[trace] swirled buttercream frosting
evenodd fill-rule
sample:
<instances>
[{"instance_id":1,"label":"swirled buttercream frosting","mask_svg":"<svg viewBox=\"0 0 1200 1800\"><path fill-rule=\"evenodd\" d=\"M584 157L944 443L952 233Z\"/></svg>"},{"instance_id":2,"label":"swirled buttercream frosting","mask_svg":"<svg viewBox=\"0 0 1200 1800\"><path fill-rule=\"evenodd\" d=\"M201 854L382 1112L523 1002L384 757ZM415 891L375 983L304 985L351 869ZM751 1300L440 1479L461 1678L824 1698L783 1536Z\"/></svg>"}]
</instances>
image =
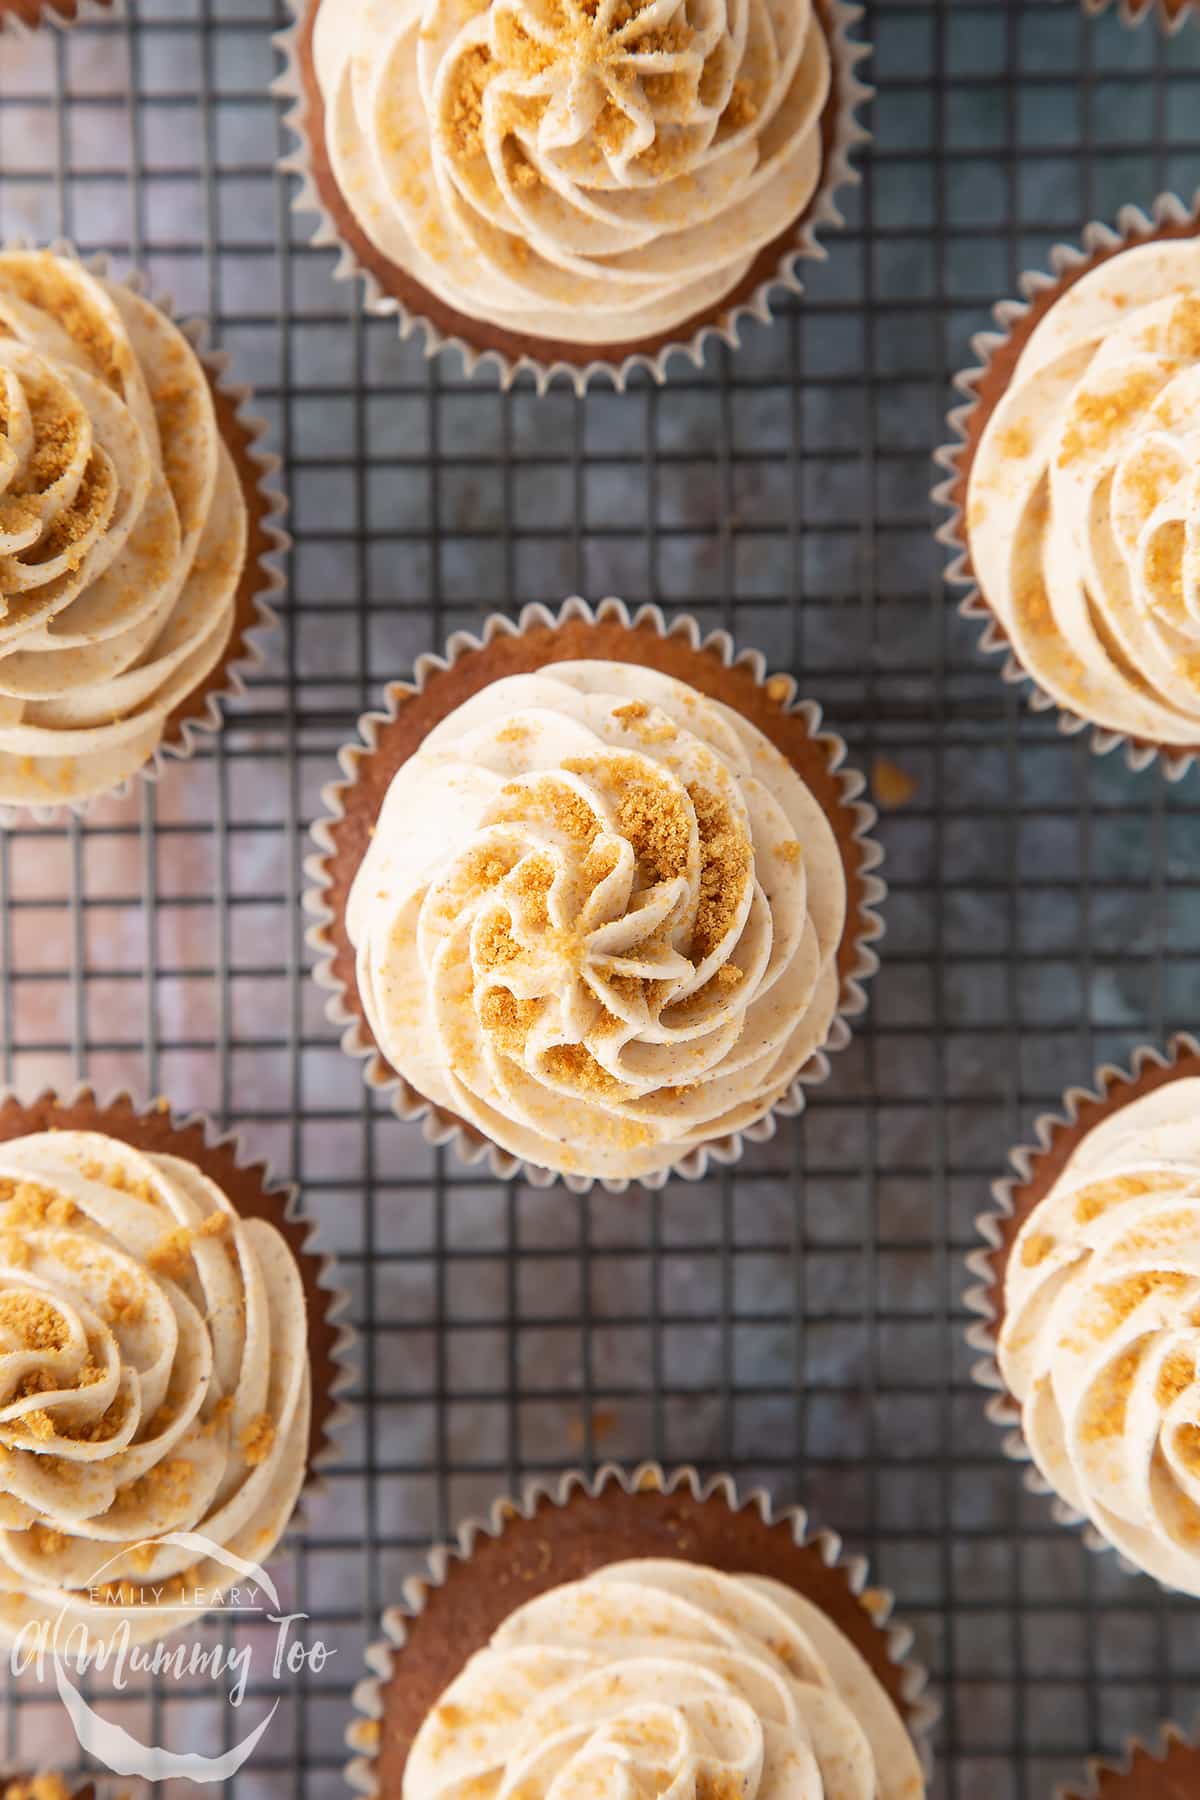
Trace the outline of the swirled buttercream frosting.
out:
<instances>
[{"instance_id":1,"label":"swirled buttercream frosting","mask_svg":"<svg viewBox=\"0 0 1200 1800\"><path fill-rule=\"evenodd\" d=\"M402 1800L442 1800L469 1792L483 1799L517 1792L531 1800L594 1800L603 1795L667 1795L673 1800L917 1800L926 1790L913 1743L891 1699L854 1645L812 1602L773 1578L725 1574L682 1561L638 1560L607 1565L582 1581L549 1590L516 1610L463 1669L422 1724L408 1755Z\"/></svg>"},{"instance_id":2,"label":"swirled buttercream frosting","mask_svg":"<svg viewBox=\"0 0 1200 1800\"><path fill-rule=\"evenodd\" d=\"M126 1621L132 1639L151 1639L199 1616L238 1571L227 1555L258 1564L272 1551L287 1523L306 1473L310 1402L305 1298L296 1262L281 1233L263 1219L240 1217L223 1191L195 1165L170 1154L145 1154L100 1133L58 1130L0 1145L0 1641L12 1641L24 1625L66 1617L101 1635Z\"/></svg>"},{"instance_id":3,"label":"swirled buttercream frosting","mask_svg":"<svg viewBox=\"0 0 1200 1800\"><path fill-rule=\"evenodd\" d=\"M1023 1436L1036 1465L1056 1494L1130 1561L1171 1587L1200 1595L1200 1122L1200 1079L1183 1078L1167 1084L1111 1114L1087 1134L1053 1186L1021 1228L1008 1259L998 1361L1005 1384L1020 1404Z\"/></svg>"},{"instance_id":4,"label":"swirled buttercream frosting","mask_svg":"<svg viewBox=\"0 0 1200 1800\"><path fill-rule=\"evenodd\" d=\"M152 756L171 712L210 674L229 640L247 540L246 507L232 458L220 435L208 378L192 344L157 308L131 290L50 252L0 252L0 801L46 804L83 798L117 785Z\"/></svg>"},{"instance_id":5,"label":"swirled buttercream frosting","mask_svg":"<svg viewBox=\"0 0 1200 1800\"><path fill-rule=\"evenodd\" d=\"M846 880L834 830L802 779L766 736L733 710L666 675L627 663L576 661L495 681L446 717L394 776L348 901L347 922L366 1019L385 1058L419 1093L526 1162L581 1177L633 1178L670 1167L698 1145L739 1131L769 1113L826 1038L840 997L836 958L846 918Z\"/></svg>"},{"instance_id":6,"label":"swirled buttercream frosting","mask_svg":"<svg viewBox=\"0 0 1200 1800\"><path fill-rule=\"evenodd\" d=\"M1104 260L1059 295L1034 327L981 437L970 471L966 517L971 563L983 596L1006 632L1025 671L1064 709L1101 727L1166 746L1200 742L1200 239L1152 241Z\"/></svg>"},{"instance_id":7,"label":"swirled buttercream frosting","mask_svg":"<svg viewBox=\"0 0 1200 1800\"><path fill-rule=\"evenodd\" d=\"M379 251L458 312L522 333L585 344L620 344L670 329L717 306L742 281L757 254L802 215L818 184L823 160L821 119L832 81L829 44L810 0L316 0L314 61L323 99L326 143L333 175L358 224Z\"/></svg>"}]
</instances>

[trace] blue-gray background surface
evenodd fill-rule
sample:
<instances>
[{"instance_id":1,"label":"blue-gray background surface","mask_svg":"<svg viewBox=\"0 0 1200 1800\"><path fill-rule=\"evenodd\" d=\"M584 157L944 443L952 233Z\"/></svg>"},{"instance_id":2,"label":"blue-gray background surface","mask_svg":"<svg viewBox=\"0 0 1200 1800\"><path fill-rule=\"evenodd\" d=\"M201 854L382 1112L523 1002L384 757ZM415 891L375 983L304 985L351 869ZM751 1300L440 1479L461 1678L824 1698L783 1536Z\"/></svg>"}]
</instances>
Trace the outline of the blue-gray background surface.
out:
<instances>
[{"instance_id":1,"label":"blue-gray background surface","mask_svg":"<svg viewBox=\"0 0 1200 1800\"><path fill-rule=\"evenodd\" d=\"M265 0L145 0L128 19L0 42L0 228L143 264L183 310L209 315L286 457L295 542L283 628L221 739L150 792L102 806L88 825L0 836L3 1074L24 1092L79 1074L208 1109L299 1182L340 1261L362 1337L356 1423L283 1581L336 1653L322 1677L287 1697L238 1795L340 1795L341 1736L366 1637L428 1541L526 1475L596 1458L694 1460L798 1500L864 1550L912 1623L945 1709L935 1794L950 1800L1039 1800L1090 1751L1200 1712L1197 1610L1091 1554L1024 1490L968 1376L962 1259L1008 1150L1069 1082L1200 1017L1197 782L1133 774L1027 712L946 597L928 487L952 384L991 305L1086 221L1200 182L1200 22L1173 39L1085 17L1072 0L878 0L869 8L876 144L805 300L661 391L503 395L364 318L274 167L290 144L267 88L276 67ZM357 715L414 657L485 611L578 592L683 605L795 671L865 767L881 755L916 779L913 798L882 821L891 899L869 1020L801 1120L711 1182L586 1201L477 1179L368 1101L308 979L299 905L306 826ZM201 1684L111 1702L131 1729L209 1748L245 1727ZM24 1762L63 1746L57 1702L23 1681L0 1750Z\"/></svg>"}]
</instances>

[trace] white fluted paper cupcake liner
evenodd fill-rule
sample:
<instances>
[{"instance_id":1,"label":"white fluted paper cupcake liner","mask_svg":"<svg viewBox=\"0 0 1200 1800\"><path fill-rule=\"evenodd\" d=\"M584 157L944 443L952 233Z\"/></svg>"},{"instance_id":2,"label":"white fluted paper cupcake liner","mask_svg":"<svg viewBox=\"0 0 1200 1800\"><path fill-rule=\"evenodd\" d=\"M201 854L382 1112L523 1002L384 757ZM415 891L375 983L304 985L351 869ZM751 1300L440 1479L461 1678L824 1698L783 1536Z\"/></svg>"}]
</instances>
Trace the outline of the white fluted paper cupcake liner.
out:
<instances>
[{"instance_id":1,"label":"white fluted paper cupcake liner","mask_svg":"<svg viewBox=\"0 0 1200 1800\"><path fill-rule=\"evenodd\" d=\"M1054 1800L1120 1800L1122 1780L1135 1780L1139 1771L1148 1767L1163 1771L1182 1756L1185 1761L1194 1761L1195 1792L1200 1793L1200 1745L1173 1722L1158 1726L1155 1740L1149 1743L1137 1737L1129 1737L1119 1759L1089 1758L1081 1783L1066 1782L1056 1785ZM1179 1793L1184 1791L1176 1786L1172 1792Z\"/></svg>"},{"instance_id":2,"label":"white fluted paper cupcake liner","mask_svg":"<svg viewBox=\"0 0 1200 1800\"><path fill-rule=\"evenodd\" d=\"M383 1690L395 1673L395 1655L407 1642L409 1622L424 1610L429 1591L443 1584L451 1561L468 1562L480 1536L501 1537L514 1516L531 1520L541 1504L566 1505L578 1490L599 1498L613 1483L627 1495L651 1487L668 1495L683 1488L700 1503L717 1497L733 1511L755 1510L766 1525L790 1524L795 1544L801 1547L816 1543L825 1566L844 1568L852 1593L861 1597L867 1589L868 1563L862 1556L844 1556L842 1540L830 1530L810 1531L807 1511L799 1507L776 1509L767 1491L756 1489L740 1497L735 1479L726 1473L704 1478L691 1464L667 1470L649 1461L630 1469L608 1462L592 1476L574 1468L555 1478L529 1481L519 1497L498 1497L486 1519L469 1519L460 1526L453 1543L430 1548L426 1572L403 1582L403 1603L385 1609L382 1619L383 1637L368 1647L365 1659L370 1672L353 1690L352 1701L358 1716L347 1728L346 1742L355 1754L345 1770L348 1784L357 1793L383 1800L375 1772L384 1709ZM892 1620L893 1596L887 1590L871 1589L870 1615L887 1640L888 1660L902 1671L901 1692L907 1712L906 1722L928 1778L932 1764L930 1737L941 1710L928 1694L928 1671L912 1656L913 1630Z\"/></svg>"},{"instance_id":3,"label":"white fluted paper cupcake liner","mask_svg":"<svg viewBox=\"0 0 1200 1800\"><path fill-rule=\"evenodd\" d=\"M1004 1244L1004 1223L1015 1215L1014 1192L1031 1179L1038 1163L1062 1133L1076 1128L1082 1107L1103 1106L1116 1089L1128 1088L1130 1099L1147 1073L1172 1069L1185 1058L1200 1058L1200 1042L1183 1032L1172 1037L1165 1051L1143 1045L1133 1053L1129 1070L1109 1063L1096 1068L1090 1086L1073 1086L1064 1093L1060 1111L1043 1113L1034 1121L1035 1144L1018 1145L1008 1154L1013 1172L992 1183L993 1207L976 1216L975 1225L986 1246L970 1251L965 1262L973 1281L964 1294L964 1304L977 1317L965 1333L969 1347L980 1354L970 1370L973 1380L990 1395L985 1408L988 1418L1004 1432L1002 1448L1009 1460L1024 1465L1023 1482L1029 1493L1050 1499L1052 1516L1061 1525L1082 1529L1083 1540L1093 1552L1114 1554L1124 1570L1142 1574L1090 1522L1086 1515L1066 1503L1038 1471L1021 1427L1021 1410L1005 1384L997 1359L997 1335L1000 1322L993 1299L997 1284L991 1258Z\"/></svg>"},{"instance_id":4,"label":"white fluted paper cupcake liner","mask_svg":"<svg viewBox=\"0 0 1200 1800\"><path fill-rule=\"evenodd\" d=\"M599 357L584 364L563 360L544 362L527 354L513 360L492 346L477 347L462 336L446 336L435 324L386 291L374 274L362 266L323 204L312 172L298 44L308 6L317 0L288 0L294 23L274 38L285 64L271 91L288 104L285 122L297 141L297 148L281 160L281 169L300 178L291 210L318 217L309 242L339 252L333 278L341 282L362 278L366 310L377 315L395 317L402 340L421 333L427 360L445 350L459 353L467 377L491 363L505 389L523 373L531 373L540 394L557 379L566 378L581 395L594 380L607 380L621 392L635 369L645 369L660 385L668 379L668 362L676 354L701 367L709 341L716 340L737 350L745 323L771 323L773 293L801 295L805 289L799 272L805 263L828 257L818 234L846 223L834 197L839 190L861 181L850 155L871 137L857 115L874 90L859 79L856 68L870 53L870 46L852 39L849 33L863 15L863 7L840 0L828 0L832 22L828 37L841 100L819 184L797 227L796 242L782 255L775 273L757 287L749 299L652 354L637 352L615 362ZM480 320L480 331L486 335L487 322Z\"/></svg>"},{"instance_id":5,"label":"white fluted paper cupcake liner","mask_svg":"<svg viewBox=\"0 0 1200 1800\"><path fill-rule=\"evenodd\" d=\"M658 1189L672 1176L701 1180L711 1165L728 1166L742 1155L746 1142L762 1143L774 1135L779 1117L794 1117L805 1108L805 1091L829 1078L829 1056L850 1043L851 1021L866 1009L865 983L878 969L877 945L885 926L878 910L887 888L877 872L884 853L871 835L878 814L863 798L865 777L844 765L847 747L839 736L821 728L822 714L816 702L798 699L793 677L768 673L764 657L755 650L738 651L727 631L705 632L692 614L673 614L669 621L658 606L645 605L632 614L622 600L609 597L594 608L576 595L554 612L540 604L525 605L516 621L495 612L486 618L479 637L463 630L450 636L443 655L427 653L417 659L412 682L390 682L384 693L385 710L365 713L358 722L358 739L337 753L344 777L322 788L325 813L310 829L318 851L305 860L304 909L315 919L306 936L317 957L313 977L326 994L326 1017L342 1031L342 1050L361 1061L366 1084L388 1097L399 1118L420 1123L427 1143L451 1147L468 1167L485 1163L498 1179L519 1178L540 1188L561 1180L572 1192L584 1193L598 1183L591 1178L558 1173L525 1162L487 1140L420 1094L389 1065L349 1003L336 973L327 928L333 917L326 899L334 846L329 827L344 814L343 795L355 784L357 761L376 747L379 728L388 724L408 697L422 691L429 677L452 668L462 654L477 650L502 635L518 635L534 627L553 628L578 618L590 622L616 621L629 630L650 625L660 637L682 636L693 650L716 650L725 667L746 667L786 711L802 716L810 738L822 746L852 823L851 840L858 848L862 892L854 964L842 977L839 1005L827 1038L794 1079L786 1095L765 1116L737 1133L696 1146L672 1168L630 1180L605 1178L597 1184L616 1194L636 1185Z\"/></svg>"},{"instance_id":6,"label":"white fluted paper cupcake liner","mask_svg":"<svg viewBox=\"0 0 1200 1800\"><path fill-rule=\"evenodd\" d=\"M60 10L55 0L42 0L36 19L31 22L26 20L13 11L0 0L0 39L7 33L19 41L48 25L62 31L72 30L77 26L124 19L126 15L124 0L75 0L74 12L68 16Z\"/></svg>"},{"instance_id":7,"label":"white fluted paper cupcake liner","mask_svg":"<svg viewBox=\"0 0 1200 1800\"><path fill-rule=\"evenodd\" d=\"M96 1128L103 1130L106 1115L128 1113L135 1120L166 1114L172 1139L185 1140L199 1130L205 1150L230 1155L238 1173L245 1173L256 1182L264 1198L277 1206L279 1220L300 1228L301 1236L288 1246L294 1256L315 1266L313 1295L324 1301L323 1318L332 1331L328 1354L331 1376L326 1395L330 1409L322 1427L322 1441L308 1463L306 1474L293 1514L267 1557L268 1562L306 1532L305 1503L327 1490L325 1471L340 1459L342 1439L352 1419L352 1409L343 1397L358 1377L354 1353L358 1335L343 1316L350 1310L350 1294L340 1283L336 1259L317 1245L318 1225L304 1210L299 1186L276 1178L265 1161L248 1150L243 1133L219 1128L207 1113L196 1111L176 1115L165 1096L145 1102L121 1088L102 1100L85 1080L66 1091L44 1086L30 1101L12 1087L0 1089L0 1119L11 1108L21 1115L30 1115L30 1131L48 1128L34 1117L34 1108L51 1106L65 1110L82 1105L97 1111ZM176 1630L201 1622L198 1618L182 1620ZM187 1155L186 1143L180 1142L180 1154Z\"/></svg>"},{"instance_id":8,"label":"white fluted paper cupcake liner","mask_svg":"<svg viewBox=\"0 0 1200 1800\"><path fill-rule=\"evenodd\" d=\"M228 647L216 665L221 677L220 687L206 695L202 711L173 727L169 741L160 741L147 761L115 787L87 797L27 805L0 801L0 827L32 822L48 823L85 815L99 802L128 796L139 782L157 782L170 762L189 760L203 741L223 729L221 701L245 696L245 676L263 665L265 658L259 638L280 625L274 602L285 586L282 562L292 543L282 524L287 512L287 500L275 482L281 468L280 457L261 446L268 429L265 419L245 410L254 401L251 387L226 380L231 356L207 344L208 324L202 319L180 319L169 297L152 294L145 274L134 270L122 284L151 303L182 332L196 352L214 388L231 408L244 442L226 445L237 461L252 465L257 477L255 486L264 508L260 518L251 518L247 560L253 556L253 533L259 528L268 545L256 559L260 584L253 598L253 621L242 629L243 645L240 653L226 661ZM0 251L42 248L76 261L91 274L109 277L108 255L82 256L71 241L59 239L43 247L19 236L0 244ZM235 616L232 636L240 630Z\"/></svg>"},{"instance_id":9,"label":"white fluted paper cupcake liner","mask_svg":"<svg viewBox=\"0 0 1200 1800\"><path fill-rule=\"evenodd\" d=\"M949 585L966 590L958 605L961 616L984 624L978 643L985 652L1004 657L1000 672L1005 683L1028 687L1028 703L1033 711L1056 713L1059 733L1069 736L1088 731L1091 751L1101 757L1121 746L1130 769L1142 772L1158 759L1168 780L1179 781L1195 760L1196 751L1144 743L1062 707L1023 666L978 585L970 563L969 539L962 511L953 490L960 479L971 419L978 404L978 387L998 349L1006 343L1013 326L1027 315L1031 303L1101 251L1115 251L1134 241L1153 235L1158 226L1185 224L1196 219L1200 208L1200 192L1190 209L1175 194L1158 196L1149 216L1138 206L1128 205L1118 213L1116 228L1095 220L1083 228L1081 246L1056 244L1050 255L1051 272L1025 271L1018 282L1025 300L997 302L992 312L1001 330L976 333L971 343L978 364L956 375L954 384L968 402L951 410L947 418L955 440L935 450L934 461L949 477L935 486L932 499L950 515L936 531L936 540L955 553L943 575Z\"/></svg>"}]
</instances>

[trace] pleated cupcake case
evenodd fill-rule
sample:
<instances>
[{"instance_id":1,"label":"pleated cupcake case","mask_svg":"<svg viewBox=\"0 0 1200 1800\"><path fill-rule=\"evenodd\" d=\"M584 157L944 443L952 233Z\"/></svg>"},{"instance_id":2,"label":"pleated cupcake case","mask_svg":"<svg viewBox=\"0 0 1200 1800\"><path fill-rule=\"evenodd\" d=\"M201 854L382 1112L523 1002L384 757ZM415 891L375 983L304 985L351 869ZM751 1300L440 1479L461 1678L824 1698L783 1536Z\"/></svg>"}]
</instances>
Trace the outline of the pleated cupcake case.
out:
<instances>
[{"instance_id":1,"label":"pleated cupcake case","mask_svg":"<svg viewBox=\"0 0 1200 1800\"><path fill-rule=\"evenodd\" d=\"M1157 761L1169 781L1181 780L1200 751L1200 730L1197 745L1158 744L1099 724L1061 705L1022 664L997 616L981 590L972 565L965 507L968 482L978 442L996 405L1002 397L1017 354L1052 303L1078 277L1124 249L1152 240L1200 236L1200 213L1169 193L1157 198L1149 216L1134 205L1120 209L1116 229L1097 221L1083 228L1080 247L1057 244L1050 255L1051 272L1026 271L1018 281L1024 300L999 302L993 309L999 330L976 334L971 343L978 363L955 377L955 385L967 400L947 415L954 439L934 452L934 461L947 475L933 490L934 501L949 515L936 531L937 540L954 554L944 573L948 584L964 591L958 607L962 616L982 625L979 648L1003 660L999 671L1006 684L1024 687L1033 712L1055 714L1058 732L1068 737L1087 732L1090 749L1100 757L1120 748L1130 769L1141 772Z\"/></svg>"},{"instance_id":2,"label":"pleated cupcake case","mask_svg":"<svg viewBox=\"0 0 1200 1800\"><path fill-rule=\"evenodd\" d=\"M992 1184L993 1207L977 1216L976 1225L984 1244L967 1255L966 1265L972 1280L963 1301L975 1319L966 1332L967 1344L979 1355L971 1370L973 1380L987 1393L986 1416L1003 1431L1003 1454L1023 1467L1023 1483L1030 1493L1050 1499L1053 1518L1065 1527L1082 1527L1083 1540L1093 1552L1114 1554L1125 1571L1142 1574L1077 1510L1060 1498L1035 1466L1022 1429L1020 1406L1005 1384L997 1358L1007 1261L1021 1226L1058 1177L1074 1149L1096 1125L1126 1105L1171 1082L1200 1075L1200 1042L1186 1034L1177 1034L1163 1051L1147 1045L1135 1051L1128 1071L1110 1063L1097 1068L1089 1086L1074 1086L1064 1093L1060 1111L1041 1114L1034 1123L1034 1143L1012 1148L1009 1158L1013 1172Z\"/></svg>"},{"instance_id":3,"label":"pleated cupcake case","mask_svg":"<svg viewBox=\"0 0 1200 1800\"><path fill-rule=\"evenodd\" d=\"M345 1773L352 1791L378 1800L395 1790L380 1783L380 1754L386 1714L386 1690L403 1666L403 1656L413 1625L456 1565L469 1564L476 1549L511 1532L515 1540L546 1508L569 1509L574 1501L586 1496L604 1502L605 1496L678 1495L725 1513L745 1514L802 1550L814 1550L825 1570L841 1572L846 1593L857 1598L862 1612L861 1628L882 1638L883 1659L894 1671L895 1696L927 1779L932 1769L932 1734L941 1711L928 1692L928 1672L912 1654L914 1639L911 1629L893 1618L894 1597L885 1590L868 1586L868 1564L863 1557L846 1555L841 1539L831 1530L812 1531L804 1508L776 1508L763 1489L740 1494L734 1477L723 1473L703 1478L693 1465L668 1469L651 1462L629 1469L609 1463L591 1475L574 1468L554 1478L530 1481L518 1495L496 1499L486 1519L470 1519L461 1524L450 1543L432 1548L422 1573L403 1582L402 1601L384 1610L381 1636L365 1652L369 1672L353 1690L354 1717L345 1736L353 1754ZM510 1596L514 1607L536 1589ZM627 1547L616 1541L614 1555L622 1558ZM704 1551L700 1545L695 1558L703 1567ZM545 1570L538 1566L537 1586Z\"/></svg>"},{"instance_id":4,"label":"pleated cupcake case","mask_svg":"<svg viewBox=\"0 0 1200 1800\"><path fill-rule=\"evenodd\" d=\"M854 889L839 956L840 994L837 1012L825 1041L794 1078L785 1097L764 1117L733 1135L696 1146L670 1169L639 1178L640 1185L660 1188L671 1175L699 1181L713 1167L727 1166L739 1159L748 1143L763 1143L775 1134L778 1119L794 1117L804 1109L806 1091L829 1078L830 1056L849 1044L852 1023L866 1008L865 983L878 967L877 944L884 930L879 910L887 889L877 872L883 853L871 833L877 816L862 797L866 783L859 772L845 767L846 743L822 726L820 709L811 701L799 699L791 676L770 675L758 651L737 651L727 632L706 633L690 614L666 616L656 607L645 606L632 615L621 600L605 599L593 610L585 601L572 597L555 613L540 605L525 606L516 621L497 613L486 618L480 634L453 633L443 654L419 657L411 683L393 682L384 691L384 710L362 716L357 739L338 753L344 777L323 789L324 816L312 825L316 853L307 858L304 906L315 921L306 936L317 957L313 976L326 995L326 1015L340 1030L343 1051L361 1061L367 1086L388 1098L397 1117L420 1124L427 1143L450 1147L467 1166L485 1165L494 1176L547 1187L560 1178L572 1192L587 1192L594 1184L592 1178L555 1172L521 1161L418 1093L385 1060L368 1026L356 993L353 952L345 933L340 894L353 874L341 869L341 840L366 760L379 756L408 699L464 658L502 640L579 625L646 633L719 660L721 666L748 674L784 712L798 716L808 740L818 747L837 794L837 818L831 818L844 859L853 869ZM624 1192L631 1182L603 1178L600 1183L609 1192Z\"/></svg>"},{"instance_id":5,"label":"pleated cupcake case","mask_svg":"<svg viewBox=\"0 0 1200 1800\"><path fill-rule=\"evenodd\" d=\"M836 194L861 179L850 162L853 152L870 138L858 115L873 92L856 73L871 48L851 36L863 9L844 0L818 0L831 52L836 97L824 128L824 161L818 185L765 278L757 280L745 298L721 303L712 321L690 322L681 336L668 332L661 343L608 357L603 346L594 356L581 344L578 358L546 356L533 341L522 342L480 320L465 319L421 289L426 301L407 302L395 289L407 278L369 240L337 187L324 147L323 103L312 69L312 27L316 0L288 0L295 22L275 39L285 64L272 89L287 105L286 122L298 143L280 166L300 179L292 210L318 218L310 243L337 251L336 280L362 279L367 312L396 319L401 339L420 338L426 359L448 350L458 353L468 377L487 368L505 389L523 374L531 376L539 394L561 379L583 394L591 384L606 382L623 392L635 370L644 370L659 385L668 381L668 366L676 356L699 368L713 342L737 349L748 323L769 324L780 298L802 296L804 265L827 257L821 238L845 225Z\"/></svg>"},{"instance_id":6,"label":"pleated cupcake case","mask_svg":"<svg viewBox=\"0 0 1200 1800\"><path fill-rule=\"evenodd\" d=\"M220 435L231 455L247 509L246 555L236 593L231 633L215 663L192 690L182 693L165 720L160 738L147 760L111 787L77 798L56 795L50 783L45 798L0 800L0 826L32 821L43 823L84 815L100 801L129 795L140 781L157 782L171 761L186 761L224 725L222 702L245 697L247 678L264 665L263 637L279 625L275 604L284 587L283 560L291 541L282 527L288 504L277 485L280 459L263 447L267 423L249 410L253 398L250 388L228 382L229 355L207 345L207 324L197 319L179 319L169 299L151 296L144 275L134 272L122 284L173 322L196 352L211 388ZM109 260L105 255L83 258L71 243L59 240L46 247L52 254L78 262L90 274L109 278ZM38 248L21 239L4 243L4 252Z\"/></svg>"},{"instance_id":7,"label":"pleated cupcake case","mask_svg":"<svg viewBox=\"0 0 1200 1800\"><path fill-rule=\"evenodd\" d=\"M312 1395L306 1472L292 1513L266 1559L281 1555L289 1541L305 1533L305 1505L325 1491L325 1472L341 1456L341 1445L352 1416L344 1395L356 1380L355 1335L345 1317L351 1304L335 1260L315 1245L316 1223L304 1212L298 1188L275 1179L265 1164L250 1157L241 1134L222 1131L205 1115L196 1112L176 1118L165 1099L141 1103L123 1091L103 1100L84 1082L65 1095L46 1089L28 1102L12 1091L0 1093L0 1151L12 1139L39 1133L70 1130L101 1133L139 1151L177 1156L194 1165L220 1188L241 1218L262 1218L282 1235L294 1259L304 1288ZM190 1616L176 1618L161 1635L200 1621Z\"/></svg>"}]
</instances>

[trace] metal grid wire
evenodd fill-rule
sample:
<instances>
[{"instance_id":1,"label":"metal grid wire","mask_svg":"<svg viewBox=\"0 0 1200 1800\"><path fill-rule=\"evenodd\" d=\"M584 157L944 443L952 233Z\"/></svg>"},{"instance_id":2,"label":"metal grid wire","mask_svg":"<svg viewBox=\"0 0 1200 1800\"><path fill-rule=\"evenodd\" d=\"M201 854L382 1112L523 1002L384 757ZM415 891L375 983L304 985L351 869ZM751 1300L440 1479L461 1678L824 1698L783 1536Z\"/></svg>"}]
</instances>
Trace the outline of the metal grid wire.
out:
<instances>
[{"instance_id":1,"label":"metal grid wire","mask_svg":"<svg viewBox=\"0 0 1200 1800\"><path fill-rule=\"evenodd\" d=\"M875 0L865 25L875 45L874 144L844 232L777 325L655 391L503 395L369 321L289 208L270 32L282 20L259 0L141 0L128 19L0 41L0 228L141 264L184 310L206 314L269 418L286 466L295 541L284 627L221 738L160 783L78 825L0 835L2 1074L24 1093L80 1075L209 1110L300 1183L343 1267L361 1334L357 1421L284 1582L338 1655L285 1700L237 1793L338 1795L349 1691L381 1609L431 1540L528 1474L601 1458L693 1460L797 1500L865 1551L913 1624L945 1705L934 1794L947 1800L1034 1800L1092 1750L1200 1711L1196 1610L1086 1552L1022 1487L970 1381L961 1296L973 1221L1008 1150L1068 1081L1200 1017L1197 788L1100 760L1019 705L945 596L927 489L951 382L990 306L1086 219L1200 183L1200 25L1173 39L1085 18L1074 0ZM682 604L798 674L864 766L883 755L916 779L912 802L885 815L887 932L868 1019L801 1121L701 1185L587 1200L487 1180L434 1153L364 1092L307 979L299 898L306 825L358 713L418 654L488 610L576 592ZM229 1740L231 1708L175 1686L113 1703L123 1721L179 1747ZM24 1761L62 1736L56 1700L24 1681L8 1698L3 1752Z\"/></svg>"}]
</instances>

